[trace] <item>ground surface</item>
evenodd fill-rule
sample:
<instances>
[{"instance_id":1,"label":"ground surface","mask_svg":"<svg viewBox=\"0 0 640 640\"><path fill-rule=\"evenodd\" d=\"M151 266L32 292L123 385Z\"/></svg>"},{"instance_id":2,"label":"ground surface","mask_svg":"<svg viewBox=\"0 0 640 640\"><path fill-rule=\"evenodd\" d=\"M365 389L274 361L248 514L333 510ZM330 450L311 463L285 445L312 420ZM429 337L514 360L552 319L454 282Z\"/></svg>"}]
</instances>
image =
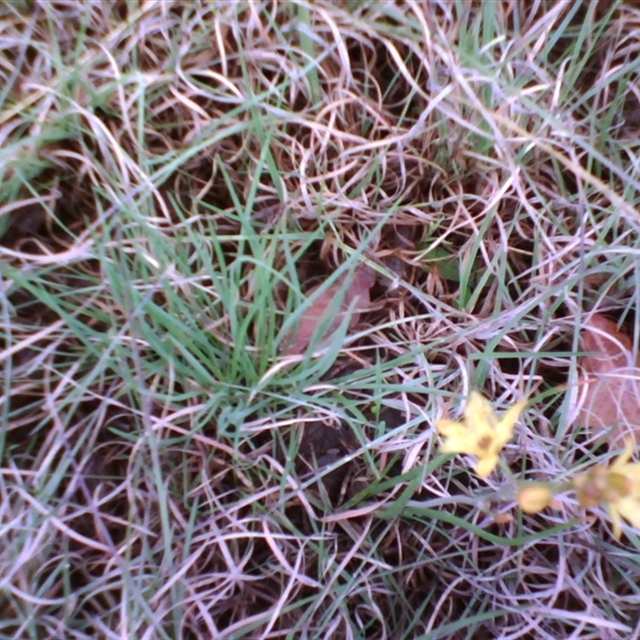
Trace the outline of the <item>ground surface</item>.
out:
<instances>
[{"instance_id":1,"label":"ground surface","mask_svg":"<svg viewBox=\"0 0 640 640\"><path fill-rule=\"evenodd\" d=\"M640 9L631 4L595 2L181 2L12 2L0 7L0 385L0 638L310 638L533 638L640 638L640 533L629 528L618 543L601 508L586 520L573 495L561 496L557 509L526 517L514 507L516 479L561 479L611 455L598 434L580 427L579 344L582 324L594 310L614 321L638 352L640 282ZM468 458L439 455L434 419L457 416L470 389L480 389L499 410L525 397L532 398L504 455L508 467L479 481ZM292 337L306 321L310 338L297 348ZM376 277L357 291L352 287L366 268ZM318 299L330 310L324 325L317 320Z\"/></svg>"}]
</instances>

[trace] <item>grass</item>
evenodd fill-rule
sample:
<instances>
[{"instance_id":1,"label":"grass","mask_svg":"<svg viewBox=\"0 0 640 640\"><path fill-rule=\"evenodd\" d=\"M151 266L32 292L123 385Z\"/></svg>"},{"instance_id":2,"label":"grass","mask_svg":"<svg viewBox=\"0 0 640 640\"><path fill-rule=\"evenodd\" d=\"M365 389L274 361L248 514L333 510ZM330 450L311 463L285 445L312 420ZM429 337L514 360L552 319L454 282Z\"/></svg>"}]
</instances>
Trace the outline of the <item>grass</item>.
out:
<instances>
[{"instance_id":1,"label":"grass","mask_svg":"<svg viewBox=\"0 0 640 640\"><path fill-rule=\"evenodd\" d=\"M595 310L621 322L639 345L640 219L638 8L621 2L452 2L176 3L7 3L0 11L0 293L2 403L0 419L0 638L488 638L640 638L640 536L629 527L622 542L612 540L607 515L590 522L571 495L562 496L560 509L528 517L515 509L516 479L559 479L609 456L577 423L579 334L582 319ZM527 396L533 398L506 453L509 469L478 481L465 458L440 455L433 422L447 411L453 417L471 388L480 389L501 408ZM304 292L326 280L326 288L365 261L378 270L373 307L352 333L344 326L318 357L282 358L279 349L304 312Z\"/></svg>"}]
</instances>

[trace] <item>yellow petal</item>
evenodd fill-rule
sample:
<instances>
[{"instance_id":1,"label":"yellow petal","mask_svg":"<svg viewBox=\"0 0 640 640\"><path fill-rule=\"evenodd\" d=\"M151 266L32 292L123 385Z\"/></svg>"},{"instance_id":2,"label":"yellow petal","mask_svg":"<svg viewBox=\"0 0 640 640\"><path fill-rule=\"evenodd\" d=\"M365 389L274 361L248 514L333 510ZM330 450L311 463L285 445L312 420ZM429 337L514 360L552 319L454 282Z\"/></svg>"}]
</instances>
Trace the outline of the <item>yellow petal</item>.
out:
<instances>
[{"instance_id":1,"label":"yellow petal","mask_svg":"<svg viewBox=\"0 0 640 640\"><path fill-rule=\"evenodd\" d=\"M472 391L464 410L464 414L465 420L471 429L476 430L486 430L487 427L492 428L497 421L493 410L489 401L476 391Z\"/></svg>"},{"instance_id":2,"label":"yellow petal","mask_svg":"<svg viewBox=\"0 0 640 640\"><path fill-rule=\"evenodd\" d=\"M632 497L626 497L618 501L615 506L618 513L623 517L635 528L640 530L640 500Z\"/></svg>"},{"instance_id":3,"label":"yellow petal","mask_svg":"<svg viewBox=\"0 0 640 640\"><path fill-rule=\"evenodd\" d=\"M457 437L461 436L468 437L469 433L468 429L463 423L443 419L435 421L435 427L440 434L446 437Z\"/></svg>"},{"instance_id":4,"label":"yellow petal","mask_svg":"<svg viewBox=\"0 0 640 640\"><path fill-rule=\"evenodd\" d=\"M499 455L489 455L479 459L479 460L476 466L476 473L480 479L484 479L489 476L491 472L495 469L499 461Z\"/></svg>"},{"instance_id":5,"label":"yellow petal","mask_svg":"<svg viewBox=\"0 0 640 640\"><path fill-rule=\"evenodd\" d=\"M476 455L477 448L474 441L466 435L463 437L450 437L445 440L440 447L440 451L443 453L457 453L471 455Z\"/></svg>"},{"instance_id":6,"label":"yellow petal","mask_svg":"<svg viewBox=\"0 0 640 640\"><path fill-rule=\"evenodd\" d=\"M609 514L612 521L612 526L614 538L618 540L621 538L622 532L622 523L619 511L618 510L618 504L609 504L608 507Z\"/></svg>"},{"instance_id":7,"label":"yellow petal","mask_svg":"<svg viewBox=\"0 0 640 640\"><path fill-rule=\"evenodd\" d=\"M640 480L640 463L630 463L623 465L618 469L618 473L624 475L633 481Z\"/></svg>"},{"instance_id":8,"label":"yellow petal","mask_svg":"<svg viewBox=\"0 0 640 640\"><path fill-rule=\"evenodd\" d=\"M626 465L631 458L633 454L636 447L634 440L628 437L625 441L625 447L623 451L614 462L611 466L611 470L615 471Z\"/></svg>"},{"instance_id":9,"label":"yellow petal","mask_svg":"<svg viewBox=\"0 0 640 640\"><path fill-rule=\"evenodd\" d=\"M630 496L635 498L640 499L640 463L629 463L619 468L618 473L627 478L630 486Z\"/></svg>"},{"instance_id":10,"label":"yellow petal","mask_svg":"<svg viewBox=\"0 0 640 640\"><path fill-rule=\"evenodd\" d=\"M497 429L499 438L504 440L505 444L512 438L515 426L521 414L527 403L527 401L523 400L510 407L500 419Z\"/></svg>"}]
</instances>

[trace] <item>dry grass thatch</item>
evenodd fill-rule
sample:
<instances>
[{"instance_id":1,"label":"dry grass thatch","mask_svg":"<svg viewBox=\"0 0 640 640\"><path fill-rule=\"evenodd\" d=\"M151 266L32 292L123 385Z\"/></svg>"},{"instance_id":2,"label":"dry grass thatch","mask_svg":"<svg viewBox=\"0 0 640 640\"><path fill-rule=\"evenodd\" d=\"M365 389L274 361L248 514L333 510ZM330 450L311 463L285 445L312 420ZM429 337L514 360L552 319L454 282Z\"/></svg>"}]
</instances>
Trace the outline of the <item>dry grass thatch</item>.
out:
<instances>
[{"instance_id":1,"label":"dry grass thatch","mask_svg":"<svg viewBox=\"0 0 640 640\"><path fill-rule=\"evenodd\" d=\"M594 310L617 322L638 351L640 147L640 9L631 3L524 1L466 2L178 2L12 2L0 7L0 297L2 402L0 417L0 638L272 639L561 638L625 639L640 637L640 537L629 527L622 542L612 541L605 511L588 520L571 495L559 498L559 509L528 517L514 509L516 479L561 479L608 456L598 433L582 429L576 420L585 397L577 378L580 325ZM433 422L446 412L454 416L470 388L480 389L499 406L533 398L505 455L509 467L481 482L465 458L439 455ZM304 294L317 285L321 295L365 265L377 275L357 326L344 320L315 356L283 355L288 336L310 308Z\"/></svg>"}]
</instances>

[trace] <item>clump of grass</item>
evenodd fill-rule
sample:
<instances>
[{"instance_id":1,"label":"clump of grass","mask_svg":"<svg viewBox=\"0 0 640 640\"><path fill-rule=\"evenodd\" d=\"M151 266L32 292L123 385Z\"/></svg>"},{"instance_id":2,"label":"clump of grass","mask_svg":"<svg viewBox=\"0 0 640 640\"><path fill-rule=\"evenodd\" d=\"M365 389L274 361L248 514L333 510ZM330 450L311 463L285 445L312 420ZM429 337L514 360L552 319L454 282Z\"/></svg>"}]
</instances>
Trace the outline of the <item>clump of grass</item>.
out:
<instances>
[{"instance_id":1,"label":"clump of grass","mask_svg":"<svg viewBox=\"0 0 640 640\"><path fill-rule=\"evenodd\" d=\"M604 523L583 521L577 501L566 500L561 513L517 515L514 495L497 494L502 479L481 481L437 453L433 422L473 387L503 407L535 393L541 397L505 452L512 470L528 480L553 477L595 461L588 434L575 425L575 394L552 392L575 381L580 315L596 308L635 327L639 292L637 124L637 8L621 3L432 2L427 5L364 3L165 3L152 4L12 3L0 9L2 58L0 100L0 287L2 404L0 410L0 637L307 638L628 638L638 634L638 535L613 546ZM319 356L283 364L279 348L303 313L302 296L313 285L365 263L377 267L376 304L352 336L339 335Z\"/></svg>"}]
</instances>

